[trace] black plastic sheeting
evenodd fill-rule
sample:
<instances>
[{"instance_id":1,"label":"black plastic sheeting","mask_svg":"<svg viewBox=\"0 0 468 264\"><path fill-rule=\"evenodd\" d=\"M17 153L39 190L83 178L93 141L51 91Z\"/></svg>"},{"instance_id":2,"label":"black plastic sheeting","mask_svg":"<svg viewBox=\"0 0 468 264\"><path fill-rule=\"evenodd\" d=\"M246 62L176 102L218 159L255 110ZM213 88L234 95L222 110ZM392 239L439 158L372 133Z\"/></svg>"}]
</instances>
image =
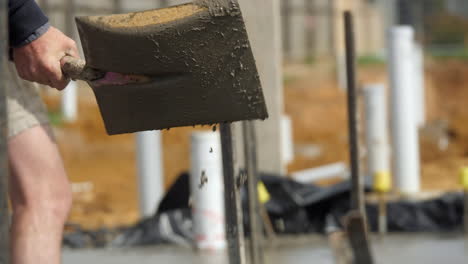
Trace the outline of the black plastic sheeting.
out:
<instances>
[{"instance_id":1,"label":"black plastic sheeting","mask_svg":"<svg viewBox=\"0 0 468 264\"><path fill-rule=\"evenodd\" d=\"M286 234L327 233L325 231L342 227L341 222L350 209L350 182L346 181L329 187L319 187L315 185L298 183L285 177L264 174L260 177L270 194L271 198L265 205L277 233ZM185 173L179 177L164 197L154 216L143 220L134 226L120 228L112 230L104 229L93 231L86 231L76 228L74 232L67 233L64 238L64 246L72 248L95 247L123 247L172 243L188 246L193 246L191 213L189 206L189 175ZM434 199L419 201L403 201L389 202L387 206L388 228L389 232L444 232L461 230L463 221L463 195L459 193L449 193ZM376 205L366 205L368 220L371 230L375 231L377 227L378 212ZM244 216L246 212L245 188L242 192ZM244 217L245 231L249 233L247 222L248 217Z\"/></svg>"}]
</instances>

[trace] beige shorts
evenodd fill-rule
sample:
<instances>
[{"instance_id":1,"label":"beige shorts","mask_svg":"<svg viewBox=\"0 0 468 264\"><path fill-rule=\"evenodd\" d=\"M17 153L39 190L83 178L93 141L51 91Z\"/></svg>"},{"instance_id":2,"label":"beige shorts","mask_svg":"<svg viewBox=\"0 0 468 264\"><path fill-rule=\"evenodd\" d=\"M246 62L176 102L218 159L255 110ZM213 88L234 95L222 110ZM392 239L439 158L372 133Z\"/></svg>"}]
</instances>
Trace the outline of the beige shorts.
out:
<instances>
[{"instance_id":1,"label":"beige shorts","mask_svg":"<svg viewBox=\"0 0 468 264\"><path fill-rule=\"evenodd\" d=\"M49 121L46 109L39 95L38 90L39 88L37 84L22 80L18 77L14 63L8 63L7 68L7 78L9 81L7 84L7 110L8 132L8 137L11 138L25 131L30 128L40 125L48 125Z\"/></svg>"}]
</instances>

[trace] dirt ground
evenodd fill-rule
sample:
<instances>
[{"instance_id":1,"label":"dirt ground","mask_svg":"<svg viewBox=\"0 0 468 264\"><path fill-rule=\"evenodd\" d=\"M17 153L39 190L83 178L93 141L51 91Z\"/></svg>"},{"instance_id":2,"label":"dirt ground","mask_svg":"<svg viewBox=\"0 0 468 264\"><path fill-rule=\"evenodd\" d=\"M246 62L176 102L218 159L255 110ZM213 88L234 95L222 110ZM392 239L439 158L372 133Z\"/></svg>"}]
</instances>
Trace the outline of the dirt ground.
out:
<instances>
[{"instance_id":1,"label":"dirt ground","mask_svg":"<svg viewBox=\"0 0 468 264\"><path fill-rule=\"evenodd\" d=\"M69 176L75 187L75 202L70 218L70 222L79 224L86 228L111 227L133 223L138 220L136 171L133 135L107 136L104 129L95 100L89 88L80 89L79 119L71 124L62 124L55 127L57 138ZM468 98L468 63L453 61L434 62L428 61L426 67L426 73L428 116L428 127L421 130L422 185L424 190L454 190L459 188L457 172L461 166L468 165L468 109L465 102ZM296 151L296 157L288 168L289 172L348 159L345 93L339 89L333 74L319 65L313 66L285 66L285 111L293 119L294 141L296 149L306 146L315 146L320 150L318 155L307 155L300 151ZM189 137L194 128L179 128L163 132L164 155L165 187L169 186L178 174L189 168ZM385 66L366 66L359 70L359 83L386 82ZM44 99L52 112L58 111L59 103L57 95L44 95ZM438 144L444 138L451 140L447 149L441 150Z\"/></svg>"}]
</instances>

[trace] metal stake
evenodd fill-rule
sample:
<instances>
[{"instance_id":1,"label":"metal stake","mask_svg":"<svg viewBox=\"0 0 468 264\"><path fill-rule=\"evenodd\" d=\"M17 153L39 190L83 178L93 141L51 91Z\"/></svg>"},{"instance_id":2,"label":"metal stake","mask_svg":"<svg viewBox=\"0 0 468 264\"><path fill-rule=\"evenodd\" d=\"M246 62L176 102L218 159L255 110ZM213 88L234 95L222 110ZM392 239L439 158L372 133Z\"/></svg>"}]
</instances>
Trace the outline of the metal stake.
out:
<instances>
[{"instance_id":1,"label":"metal stake","mask_svg":"<svg viewBox=\"0 0 468 264\"><path fill-rule=\"evenodd\" d=\"M464 231L466 236L468 237L468 190L465 190L464 193Z\"/></svg>"},{"instance_id":2,"label":"metal stake","mask_svg":"<svg viewBox=\"0 0 468 264\"><path fill-rule=\"evenodd\" d=\"M233 148L233 140L231 126L229 123L221 123L220 126L221 141L222 147L223 172L224 176L225 202L225 210L226 232L228 246L229 264L245 264L246 262L244 237L242 215L242 211L239 194L240 186L236 180L235 174Z\"/></svg>"},{"instance_id":3,"label":"metal stake","mask_svg":"<svg viewBox=\"0 0 468 264\"><path fill-rule=\"evenodd\" d=\"M9 264L9 246L10 242L9 229L8 189L8 177L9 173L8 168L7 145L7 128L6 105L6 85L8 85L5 66L6 66L6 56L8 33L7 34L8 26L7 0L0 0L0 122L1 125L0 130L0 264Z\"/></svg>"},{"instance_id":4,"label":"metal stake","mask_svg":"<svg viewBox=\"0 0 468 264\"><path fill-rule=\"evenodd\" d=\"M260 212L257 187L258 183L257 149L254 121L244 121L242 124L243 128L245 163L247 176L248 200L249 221L250 227L250 264L264 264L263 248L262 227L260 223Z\"/></svg>"},{"instance_id":5,"label":"metal stake","mask_svg":"<svg viewBox=\"0 0 468 264\"><path fill-rule=\"evenodd\" d=\"M357 109L356 82L355 46L354 39L354 32L352 16L350 12L345 12L345 30L346 52L346 58L347 80L348 85L347 90L348 112L349 138L352 180L352 191L351 206L352 210L358 210L363 214L365 213L364 208L363 186L362 179L359 174L360 170L359 165L358 124Z\"/></svg>"},{"instance_id":6,"label":"metal stake","mask_svg":"<svg viewBox=\"0 0 468 264\"><path fill-rule=\"evenodd\" d=\"M364 264L369 264L373 262L367 238L367 231L365 217L364 194L363 181L360 176L359 163L358 123L357 112L356 79L356 62L354 32L353 19L351 12L348 11L344 13L345 29L346 53L347 85L348 112L349 132L350 158L351 162L351 177L352 183L351 196L351 211L348 217L346 226L351 246L353 250L355 263Z\"/></svg>"},{"instance_id":7,"label":"metal stake","mask_svg":"<svg viewBox=\"0 0 468 264\"><path fill-rule=\"evenodd\" d=\"M381 240L387 233L387 228L388 224L387 219L387 207L386 194L384 193L379 193L378 196L378 229Z\"/></svg>"}]
</instances>

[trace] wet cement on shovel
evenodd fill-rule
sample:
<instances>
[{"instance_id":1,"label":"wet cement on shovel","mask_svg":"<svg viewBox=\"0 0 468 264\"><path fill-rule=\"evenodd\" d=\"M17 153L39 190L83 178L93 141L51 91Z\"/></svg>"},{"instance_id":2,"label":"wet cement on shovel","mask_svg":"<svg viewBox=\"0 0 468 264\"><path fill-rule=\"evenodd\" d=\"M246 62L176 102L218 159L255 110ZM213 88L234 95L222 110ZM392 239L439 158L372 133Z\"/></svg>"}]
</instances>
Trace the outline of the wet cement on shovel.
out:
<instances>
[{"instance_id":1,"label":"wet cement on shovel","mask_svg":"<svg viewBox=\"0 0 468 264\"><path fill-rule=\"evenodd\" d=\"M88 66L105 71L149 76L151 81L147 83L93 87L108 133L117 134L174 127L258 119L266 119L268 115L262 90L254 59L240 9L235 1L197 1L197 3L122 15L115 15L103 17L77 17L77 24Z\"/></svg>"}]
</instances>

